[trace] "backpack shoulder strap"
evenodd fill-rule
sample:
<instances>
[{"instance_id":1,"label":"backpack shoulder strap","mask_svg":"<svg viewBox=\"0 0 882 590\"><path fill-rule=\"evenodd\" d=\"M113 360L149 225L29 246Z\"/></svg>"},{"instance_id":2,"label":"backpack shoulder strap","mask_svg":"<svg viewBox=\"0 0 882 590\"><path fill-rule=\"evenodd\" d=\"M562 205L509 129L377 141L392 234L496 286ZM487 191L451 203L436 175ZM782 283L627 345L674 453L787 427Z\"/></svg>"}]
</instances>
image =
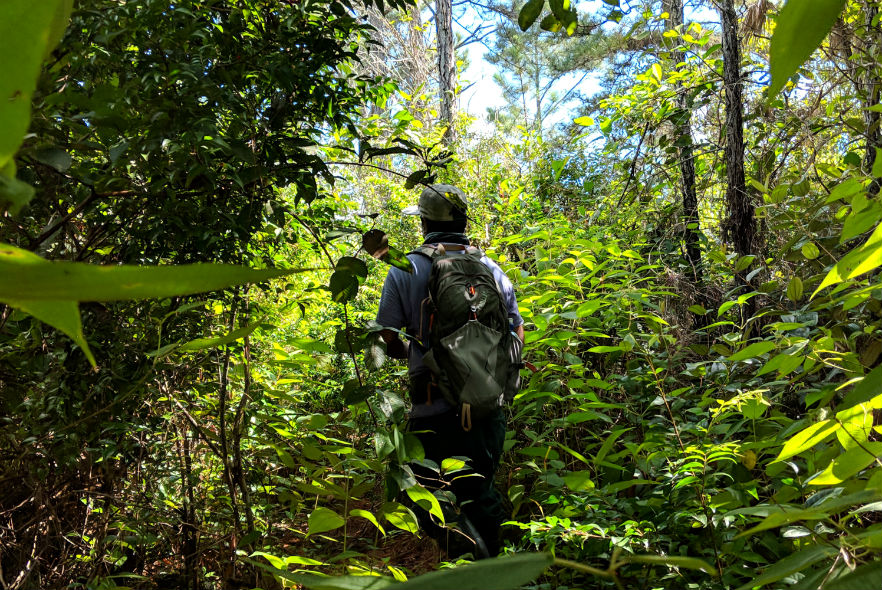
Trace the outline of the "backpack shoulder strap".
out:
<instances>
[{"instance_id":1,"label":"backpack shoulder strap","mask_svg":"<svg viewBox=\"0 0 882 590\"><path fill-rule=\"evenodd\" d=\"M421 255L431 260L438 254L436 247L433 245L428 244L424 244L409 252L409 254L416 254Z\"/></svg>"}]
</instances>

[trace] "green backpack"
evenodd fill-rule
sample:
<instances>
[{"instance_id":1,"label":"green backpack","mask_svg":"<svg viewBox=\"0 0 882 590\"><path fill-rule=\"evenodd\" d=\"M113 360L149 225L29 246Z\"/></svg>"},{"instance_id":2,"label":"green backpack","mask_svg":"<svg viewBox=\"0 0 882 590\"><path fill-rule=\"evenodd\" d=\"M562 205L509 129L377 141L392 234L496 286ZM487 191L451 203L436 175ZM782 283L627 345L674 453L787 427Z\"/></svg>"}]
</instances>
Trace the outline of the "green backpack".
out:
<instances>
[{"instance_id":1,"label":"green backpack","mask_svg":"<svg viewBox=\"0 0 882 590\"><path fill-rule=\"evenodd\" d=\"M428 283L428 300L429 324L428 349L422 361L431 371L434 383L448 402L460 410L463 428L470 431L473 418L480 419L513 398L519 388L522 345L520 339L510 330L506 306L491 270L481 262L482 254L478 248L471 246L424 245L413 252L427 256L432 262Z\"/></svg>"}]
</instances>

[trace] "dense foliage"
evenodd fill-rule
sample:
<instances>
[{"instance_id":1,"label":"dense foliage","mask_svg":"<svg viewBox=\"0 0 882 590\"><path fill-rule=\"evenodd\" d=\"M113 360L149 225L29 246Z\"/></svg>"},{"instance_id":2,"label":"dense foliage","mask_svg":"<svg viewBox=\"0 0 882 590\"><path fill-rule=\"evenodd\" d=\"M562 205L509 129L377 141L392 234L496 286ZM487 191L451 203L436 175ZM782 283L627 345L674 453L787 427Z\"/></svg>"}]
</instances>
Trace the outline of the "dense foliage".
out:
<instances>
[{"instance_id":1,"label":"dense foliage","mask_svg":"<svg viewBox=\"0 0 882 590\"><path fill-rule=\"evenodd\" d=\"M877 1L704 2L700 19L679 0L618 2L583 7L555 0L480 7L503 20L495 48L509 102L492 133L473 133L462 115L455 135L437 118L439 93L413 53L427 14L409 3L257 0L12 1L2 6L0 106L0 513L0 588L551 588L877 588L882 574L882 181L882 29ZM416 186L437 179L455 183L473 197L470 236L512 277L527 324L524 387L510 408L505 457L496 484L509 501L505 556L473 564L444 553L417 528L417 504L442 522L450 494L417 485L410 465L424 454L405 424L405 369L387 359L373 319L387 265L408 266L402 252L419 241L419 229L399 213L416 199ZM592 70L603 86L559 126L543 123L557 106L551 82L564 73ZM464 462L453 457L434 467L441 478L456 477ZM708 14L738 29L707 25Z\"/></svg>"}]
</instances>

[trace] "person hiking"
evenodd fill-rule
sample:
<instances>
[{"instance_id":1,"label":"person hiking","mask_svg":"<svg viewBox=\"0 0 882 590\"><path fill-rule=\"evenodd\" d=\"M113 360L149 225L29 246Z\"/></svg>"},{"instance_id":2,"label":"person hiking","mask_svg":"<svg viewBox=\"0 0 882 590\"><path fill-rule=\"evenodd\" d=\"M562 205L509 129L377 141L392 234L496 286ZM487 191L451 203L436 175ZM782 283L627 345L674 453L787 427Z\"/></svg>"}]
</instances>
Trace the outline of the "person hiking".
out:
<instances>
[{"instance_id":1,"label":"person hiking","mask_svg":"<svg viewBox=\"0 0 882 590\"><path fill-rule=\"evenodd\" d=\"M474 541L473 552L476 558L498 555L500 526L506 516L500 493L494 488L494 477L503 449L506 421L500 404L504 396L509 401L515 392L499 384L507 379L517 381L524 330L512 284L500 267L471 245L466 235L468 203L465 192L449 184L434 184L423 189L417 205L406 208L402 213L420 216L424 243L408 256L413 268L411 273L391 267L384 283L376 322L385 328L381 333L391 358L408 359L411 408L408 427L421 441L427 459L440 465L445 457L467 457L471 476L455 478L448 486L466 518L459 518L460 529ZM437 488L438 474L414 464L414 472L427 488ZM455 271L469 283L444 289L449 278L437 270L440 265ZM457 334L441 340L439 332L446 321ZM448 316L457 305L466 305L465 311ZM508 342L517 350L509 364ZM407 340L401 340L395 330L405 329ZM496 329L485 326L492 320ZM498 375L507 369L509 377Z\"/></svg>"}]
</instances>

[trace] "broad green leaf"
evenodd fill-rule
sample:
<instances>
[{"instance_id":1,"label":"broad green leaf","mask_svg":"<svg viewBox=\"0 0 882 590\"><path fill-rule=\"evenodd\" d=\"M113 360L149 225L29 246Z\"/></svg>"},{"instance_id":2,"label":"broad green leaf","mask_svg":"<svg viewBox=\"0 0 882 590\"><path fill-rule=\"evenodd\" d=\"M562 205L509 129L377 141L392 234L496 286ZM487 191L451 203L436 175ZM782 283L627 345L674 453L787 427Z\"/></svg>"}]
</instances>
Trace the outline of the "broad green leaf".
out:
<instances>
[{"instance_id":1,"label":"broad green leaf","mask_svg":"<svg viewBox=\"0 0 882 590\"><path fill-rule=\"evenodd\" d=\"M14 308L29 314L69 336L83 351L91 365L95 368L96 362L83 333L81 319L77 303L73 301L54 301L48 300L26 301L6 300L7 304Z\"/></svg>"},{"instance_id":2,"label":"broad green leaf","mask_svg":"<svg viewBox=\"0 0 882 590\"><path fill-rule=\"evenodd\" d=\"M787 81L820 45L829 32L845 5L845 0L789 0L779 12L777 22L770 44L770 65L771 83L768 96L772 98L782 89Z\"/></svg>"},{"instance_id":3,"label":"broad green leaf","mask_svg":"<svg viewBox=\"0 0 882 590\"><path fill-rule=\"evenodd\" d=\"M428 171L424 169L421 169L409 174L405 181L405 189L409 190L412 189L424 179Z\"/></svg>"},{"instance_id":4,"label":"broad green leaf","mask_svg":"<svg viewBox=\"0 0 882 590\"><path fill-rule=\"evenodd\" d=\"M355 299L359 286L358 278L347 269L335 271L330 277L329 286L333 300L337 303L346 303Z\"/></svg>"},{"instance_id":5,"label":"broad green leaf","mask_svg":"<svg viewBox=\"0 0 882 590\"><path fill-rule=\"evenodd\" d=\"M793 355L785 353L781 353L770 359L756 374L760 376L768 373L777 370L779 376L784 376L794 371L803 363L804 357L797 355Z\"/></svg>"},{"instance_id":6,"label":"broad green leaf","mask_svg":"<svg viewBox=\"0 0 882 590\"><path fill-rule=\"evenodd\" d=\"M848 393L842 403L837 409L841 411L845 410L859 404L864 403L869 401L878 395L882 394L882 365L874 369L868 374L856 385L852 391Z\"/></svg>"},{"instance_id":7,"label":"broad green leaf","mask_svg":"<svg viewBox=\"0 0 882 590\"><path fill-rule=\"evenodd\" d=\"M518 24L522 31L526 31L535 21L541 13L545 4L545 0L529 0L521 9L518 15Z\"/></svg>"},{"instance_id":8,"label":"broad green leaf","mask_svg":"<svg viewBox=\"0 0 882 590\"><path fill-rule=\"evenodd\" d=\"M796 304L802 298L803 292L803 285L802 281L797 275L791 278L786 291L787 297Z\"/></svg>"},{"instance_id":9,"label":"broad green leaf","mask_svg":"<svg viewBox=\"0 0 882 590\"><path fill-rule=\"evenodd\" d=\"M843 427L835 433L837 438L844 449L848 450L868 442L874 424L872 409L866 404L859 404L837 413L836 417Z\"/></svg>"},{"instance_id":10,"label":"broad green leaf","mask_svg":"<svg viewBox=\"0 0 882 590\"><path fill-rule=\"evenodd\" d=\"M741 361L751 359L775 349L775 343L770 341L762 341L754 343L735 353L728 357L728 361Z\"/></svg>"},{"instance_id":11,"label":"broad green leaf","mask_svg":"<svg viewBox=\"0 0 882 590\"><path fill-rule=\"evenodd\" d=\"M618 558L621 563L635 563L655 565L698 570L716 576L717 572L713 567L703 560L698 558L678 556L637 555L636 555L629 555Z\"/></svg>"},{"instance_id":12,"label":"broad green leaf","mask_svg":"<svg viewBox=\"0 0 882 590\"><path fill-rule=\"evenodd\" d=\"M444 517L439 501L431 492L420 485L410 487L405 491L411 500L437 518L443 523Z\"/></svg>"},{"instance_id":13,"label":"broad green leaf","mask_svg":"<svg viewBox=\"0 0 882 590\"><path fill-rule=\"evenodd\" d=\"M553 564L554 558L548 553L522 553L517 555L485 559L475 563L455 568L436 571L413 578L404 583L394 585L395 590L434 590L445 589L468 590L511 590L525 585L535 579L548 567Z\"/></svg>"},{"instance_id":14,"label":"broad green leaf","mask_svg":"<svg viewBox=\"0 0 882 590\"><path fill-rule=\"evenodd\" d=\"M840 238L840 243L844 243L874 227L882 218L882 204L874 200L861 210L853 209L844 222L842 232Z\"/></svg>"},{"instance_id":15,"label":"broad green leaf","mask_svg":"<svg viewBox=\"0 0 882 590\"><path fill-rule=\"evenodd\" d=\"M812 298L824 288L858 276L882 265L882 224L879 224L865 244L857 247L842 258L838 263L834 265L814 292Z\"/></svg>"},{"instance_id":16,"label":"broad green leaf","mask_svg":"<svg viewBox=\"0 0 882 590\"><path fill-rule=\"evenodd\" d=\"M788 439L778 456L772 463L783 461L803 452L824 441L835 433L841 427L837 422L830 420L825 420L814 424L802 430L795 435Z\"/></svg>"},{"instance_id":17,"label":"broad green leaf","mask_svg":"<svg viewBox=\"0 0 882 590\"><path fill-rule=\"evenodd\" d=\"M379 531L385 536L386 534L385 530L379 523L375 516L371 512L361 509L354 509L350 511L350 516L364 518L376 526Z\"/></svg>"},{"instance_id":18,"label":"broad green leaf","mask_svg":"<svg viewBox=\"0 0 882 590\"><path fill-rule=\"evenodd\" d=\"M814 477L806 481L807 485L819 486L824 485L837 485L854 476L874 462L882 455L882 442L870 442L850 449L838 456L822 471Z\"/></svg>"},{"instance_id":19,"label":"broad green leaf","mask_svg":"<svg viewBox=\"0 0 882 590\"><path fill-rule=\"evenodd\" d=\"M839 548L825 545L816 545L788 556L765 569L761 575L735 590L749 590L753 588L761 587L784 578L792 574L803 570L816 562L826 559L838 553Z\"/></svg>"},{"instance_id":20,"label":"broad green leaf","mask_svg":"<svg viewBox=\"0 0 882 590\"><path fill-rule=\"evenodd\" d=\"M345 271L363 280L368 277L368 268L365 262L357 258L349 256L344 256L339 259L335 267L335 271Z\"/></svg>"},{"instance_id":21,"label":"broad green leaf","mask_svg":"<svg viewBox=\"0 0 882 590\"><path fill-rule=\"evenodd\" d=\"M877 178L882 177L882 149L877 147L875 150L875 156L872 168L872 175Z\"/></svg>"},{"instance_id":22,"label":"broad green leaf","mask_svg":"<svg viewBox=\"0 0 882 590\"><path fill-rule=\"evenodd\" d=\"M35 150L33 155L34 159L51 167L60 172L64 172L68 170L72 163L72 159L69 153L62 149L52 147Z\"/></svg>"},{"instance_id":23,"label":"broad green leaf","mask_svg":"<svg viewBox=\"0 0 882 590\"><path fill-rule=\"evenodd\" d=\"M573 120L574 124L581 126L592 126L594 123L594 119L589 116L582 116Z\"/></svg>"},{"instance_id":24,"label":"broad green leaf","mask_svg":"<svg viewBox=\"0 0 882 590\"><path fill-rule=\"evenodd\" d=\"M382 510L383 516L389 523L398 528L414 534L418 533L419 527L416 518L412 511L406 507L396 502L389 502L383 505Z\"/></svg>"},{"instance_id":25,"label":"broad green leaf","mask_svg":"<svg viewBox=\"0 0 882 590\"><path fill-rule=\"evenodd\" d=\"M35 191L32 186L13 177L4 174L0 171L0 214L7 210L11 215L16 215L33 197Z\"/></svg>"},{"instance_id":26,"label":"broad green leaf","mask_svg":"<svg viewBox=\"0 0 882 590\"><path fill-rule=\"evenodd\" d=\"M318 507L308 516L308 535L318 534L330 531L339 528L345 524L345 519L330 509L322 507Z\"/></svg>"},{"instance_id":27,"label":"broad green leaf","mask_svg":"<svg viewBox=\"0 0 882 590\"><path fill-rule=\"evenodd\" d=\"M0 58L2 62L0 81L0 170L4 169L17 151L29 126L31 101L43 60L60 36L59 29L63 32L72 5L70 1L54 0L41 0L37 2L4 2L0 19Z\"/></svg>"},{"instance_id":28,"label":"broad green leaf","mask_svg":"<svg viewBox=\"0 0 882 590\"><path fill-rule=\"evenodd\" d=\"M567 486L573 491L579 491L593 489L595 488L595 484L591 479L592 473L589 471L577 471L566 474L562 477Z\"/></svg>"},{"instance_id":29,"label":"broad green leaf","mask_svg":"<svg viewBox=\"0 0 882 590\"><path fill-rule=\"evenodd\" d=\"M0 244L0 274L4 279L0 284L0 301L31 300L107 301L170 297L212 291L240 284L258 282L298 272L297 270L255 269L231 265L213 264L198 264L158 266L103 266L64 261L47 261L30 252L10 245Z\"/></svg>"},{"instance_id":30,"label":"broad green leaf","mask_svg":"<svg viewBox=\"0 0 882 590\"><path fill-rule=\"evenodd\" d=\"M801 251L803 255L806 259L812 260L816 258L820 255L820 251L817 245L812 242L807 242L801 247Z\"/></svg>"},{"instance_id":31,"label":"broad green leaf","mask_svg":"<svg viewBox=\"0 0 882 590\"><path fill-rule=\"evenodd\" d=\"M822 590L878 590L882 576L882 561L877 560L862 565L858 567L853 571L842 576L836 578L831 582L824 585Z\"/></svg>"},{"instance_id":32,"label":"broad green leaf","mask_svg":"<svg viewBox=\"0 0 882 590\"><path fill-rule=\"evenodd\" d=\"M848 178L833 188L829 195L825 201L825 205L841 199L847 199L864 190L864 186L861 182L854 178Z\"/></svg>"}]
</instances>

